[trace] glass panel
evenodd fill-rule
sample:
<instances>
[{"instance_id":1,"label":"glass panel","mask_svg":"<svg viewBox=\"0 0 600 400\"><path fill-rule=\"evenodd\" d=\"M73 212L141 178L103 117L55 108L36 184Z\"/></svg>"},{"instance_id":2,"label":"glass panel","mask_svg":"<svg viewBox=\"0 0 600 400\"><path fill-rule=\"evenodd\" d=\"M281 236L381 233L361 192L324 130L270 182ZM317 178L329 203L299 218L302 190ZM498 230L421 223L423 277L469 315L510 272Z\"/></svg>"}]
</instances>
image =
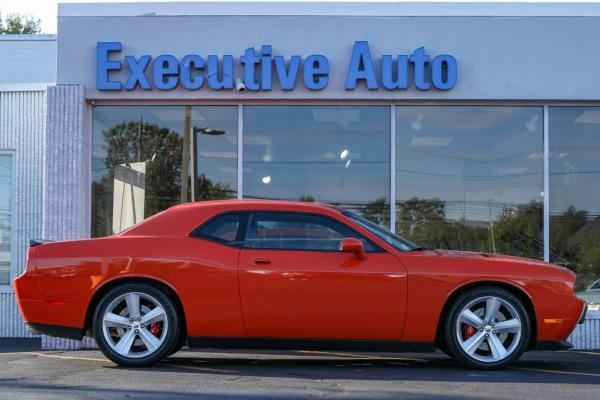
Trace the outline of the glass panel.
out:
<instances>
[{"instance_id":1,"label":"glass panel","mask_svg":"<svg viewBox=\"0 0 600 400\"><path fill-rule=\"evenodd\" d=\"M10 285L11 245L11 211L12 205L11 201L12 195L12 155L8 154L0 154L0 285Z\"/></svg>"},{"instance_id":2,"label":"glass panel","mask_svg":"<svg viewBox=\"0 0 600 400\"><path fill-rule=\"evenodd\" d=\"M236 197L237 110L235 106L214 107L206 106L98 106L93 111L92 164L92 237L104 236L121 231L145 218L176 204L189 201L191 197L190 177L193 169L197 178L195 182L195 198L199 200ZM195 169L190 161L195 156Z\"/></svg>"},{"instance_id":3,"label":"glass panel","mask_svg":"<svg viewBox=\"0 0 600 400\"><path fill-rule=\"evenodd\" d=\"M235 241L237 236L240 222L240 214L227 214L225 215L219 216L214 219L204 226L198 231L192 235L195 236L202 237L202 236L222 242L227 243Z\"/></svg>"},{"instance_id":4,"label":"glass panel","mask_svg":"<svg viewBox=\"0 0 600 400\"><path fill-rule=\"evenodd\" d=\"M205 106L192 107L193 138L195 151L193 156L197 163L193 173L197 176L194 194L194 201L225 199L237 198L237 138L238 134L237 119L237 107Z\"/></svg>"},{"instance_id":5,"label":"glass panel","mask_svg":"<svg viewBox=\"0 0 600 400\"><path fill-rule=\"evenodd\" d=\"M396 111L396 175L397 233L418 244L430 247L510 254L543 259L543 109L539 107L453 106L397 106Z\"/></svg>"},{"instance_id":6,"label":"glass panel","mask_svg":"<svg viewBox=\"0 0 600 400\"><path fill-rule=\"evenodd\" d=\"M550 107L549 112L550 210L550 227L551 261L564 264L578 273L577 286L578 290L586 290L592 283L600 278L600 107ZM590 292L582 295L591 303L600 303L600 296L596 293L594 297Z\"/></svg>"},{"instance_id":7,"label":"glass panel","mask_svg":"<svg viewBox=\"0 0 600 400\"><path fill-rule=\"evenodd\" d=\"M245 106L244 111L244 168L243 173L244 197L328 202L355 211L379 223L389 224L390 156L390 108L386 106Z\"/></svg>"},{"instance_id":8,"label":"glass panel","mask_svg":"<svg viewBox=\"0 0 600 400\"><path fill-rule=\"evenodd\" d=\"M314 215L289 213L260 213L252 215L246 236L245 247L255 249L309 250L314 251L339 251L342 240L347 237L357 238L364 241L366 251L374 251L373 246L348 227L330 219Z\"/></svg>"}]
</instances>

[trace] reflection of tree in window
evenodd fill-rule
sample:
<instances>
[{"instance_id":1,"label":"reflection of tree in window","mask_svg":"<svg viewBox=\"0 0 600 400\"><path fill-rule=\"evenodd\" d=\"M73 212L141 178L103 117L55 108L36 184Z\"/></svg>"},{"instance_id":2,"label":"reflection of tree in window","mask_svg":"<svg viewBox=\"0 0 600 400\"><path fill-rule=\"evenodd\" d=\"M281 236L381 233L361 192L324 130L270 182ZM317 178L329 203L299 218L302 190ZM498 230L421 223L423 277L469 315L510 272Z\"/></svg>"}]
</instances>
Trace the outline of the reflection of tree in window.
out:
<instances>
[{"instance_id":1,"label":"reflection of tree in window","mask_svg":"<svg viewBox=\"0 0 600 400\"><path fill-rule=\"evenodd\" d=\"M178 132L141 120L117 124L103 132L104 146L106 150L106 156L104 162L108 173L98 181L93 182L92 232L93 236L104 236L111 233L113 200L113 183L115 167L121 164L143 161L147 161L145 181L145 209L144 216L148 217L180 202L181 172L181 164L183 145L183 138ZM199 192L197 201L230 197L231 187L218 183L214 183L203 174L198 177Z\"/></svg>"}]
</instances>

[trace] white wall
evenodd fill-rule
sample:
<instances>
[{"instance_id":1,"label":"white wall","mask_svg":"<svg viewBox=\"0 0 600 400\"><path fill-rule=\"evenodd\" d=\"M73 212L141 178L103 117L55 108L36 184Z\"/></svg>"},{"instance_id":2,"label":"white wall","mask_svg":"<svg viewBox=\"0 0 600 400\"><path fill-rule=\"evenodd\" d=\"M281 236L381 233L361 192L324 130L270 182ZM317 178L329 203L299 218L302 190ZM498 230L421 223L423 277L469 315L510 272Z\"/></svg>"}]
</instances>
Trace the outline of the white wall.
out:
<instances>
[{"instance_id":1,"label":"white wall","mask_svg":"<svg viewBox=\"0 0 600 400\"><path fill-rule=\"evenodd\" d=\"M43 83L54 83L56 80L56 70L57 48L56 35L0 35L0 85L30 84Z\"/></svg>"}]
</instances>

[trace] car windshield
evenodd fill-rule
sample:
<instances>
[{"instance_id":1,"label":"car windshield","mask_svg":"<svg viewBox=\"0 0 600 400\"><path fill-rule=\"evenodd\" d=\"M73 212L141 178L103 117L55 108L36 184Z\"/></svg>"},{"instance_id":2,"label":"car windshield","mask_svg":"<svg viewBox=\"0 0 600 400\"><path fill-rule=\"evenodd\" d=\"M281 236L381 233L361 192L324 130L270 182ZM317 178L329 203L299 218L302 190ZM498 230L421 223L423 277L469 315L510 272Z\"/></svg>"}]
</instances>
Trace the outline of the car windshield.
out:
<instances>
[{"instance_id":1,"label":"car windshield","mask_svg":"<svg viewBox=\"0 0 600 400\"><path fill-rule=\"evenodd\" d=\"M392 233L384 228L370 221L351 212L344 212L343 214L355 222L392 246L398 250L403 252L425 250L426 248L417 245Z\"/></svg>"}]
</instances>

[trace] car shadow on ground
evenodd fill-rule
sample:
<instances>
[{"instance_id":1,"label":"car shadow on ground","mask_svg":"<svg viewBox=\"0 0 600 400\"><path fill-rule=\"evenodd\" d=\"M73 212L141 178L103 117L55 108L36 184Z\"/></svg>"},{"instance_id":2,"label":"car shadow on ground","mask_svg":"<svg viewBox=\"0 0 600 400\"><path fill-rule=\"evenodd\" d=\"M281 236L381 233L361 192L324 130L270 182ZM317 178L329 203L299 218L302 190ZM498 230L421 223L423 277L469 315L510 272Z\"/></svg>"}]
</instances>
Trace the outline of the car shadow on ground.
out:
<instances>
[{"instance_id":1,"label":"car shadow on ground","mask_svg":"<svg viewBox=\"0 0 600 400\"><path fill-rule=\"evenodd\" d=\"M491 371L483 371L465 368L441 353L386 356L369 355L365 356L356 355L338 356L323 358L328 352L313 352L316 357L280 356L269 358L262 354L260 358L231 354L221 357L214 355L204 358L201 352L188 352L184 351L166 359L155 366L142 369L146 371L162 371L166 369L183 373L213 374L223 376L256 377L350 380L392 380L446 382L495 382L575 384L589 384L600 385L600 353L586 353L568 352L560 353L544 352L528 353L518 362L508 369ZM113 366L107 366L104 368L120 368Z\"/></svg>"}]
</instances>

